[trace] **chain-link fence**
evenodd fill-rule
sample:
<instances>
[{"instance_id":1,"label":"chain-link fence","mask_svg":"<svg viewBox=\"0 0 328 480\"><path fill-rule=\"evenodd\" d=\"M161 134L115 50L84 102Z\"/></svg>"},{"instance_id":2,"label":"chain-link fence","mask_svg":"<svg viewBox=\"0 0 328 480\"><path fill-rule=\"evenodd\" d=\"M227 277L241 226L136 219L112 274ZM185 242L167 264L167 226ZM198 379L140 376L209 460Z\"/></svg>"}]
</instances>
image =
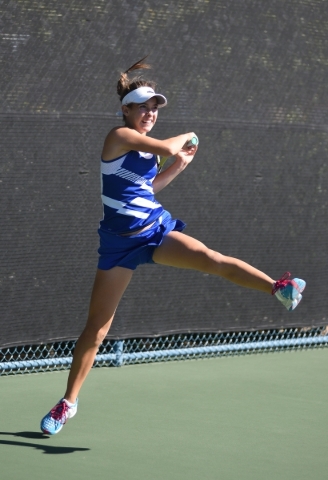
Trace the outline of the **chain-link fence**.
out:
<instances>
[{"instance_id":1,"label":"chain-link fence","mask_svg":"<svg viewBox=\"0 0 328 480\"><path fill-rule=\"evenodd\" d=\"M309 348L328 347L328 327L322 327L318 328L299 328L249 332L230 332L210 334L185 334L166 336L155 338L144 338L120 340L105 340L100 347L93 367L105 367L118 366L142 363L192 359L271 352ZM5 348L0 350L0 375L5 375L64 370L70 368L75 341L65 341L56 343Z\"/></svg>"}]
</instances>

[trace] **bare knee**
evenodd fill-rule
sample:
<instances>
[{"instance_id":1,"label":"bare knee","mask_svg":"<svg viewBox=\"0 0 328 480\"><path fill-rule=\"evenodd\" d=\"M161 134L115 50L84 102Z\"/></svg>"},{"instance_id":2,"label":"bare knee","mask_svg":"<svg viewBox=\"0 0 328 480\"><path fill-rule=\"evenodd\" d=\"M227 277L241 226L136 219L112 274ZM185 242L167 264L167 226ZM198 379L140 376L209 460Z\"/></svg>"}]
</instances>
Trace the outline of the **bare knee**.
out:
<instances>
[{"instance_id":1,"label":"bare knee","mask_svg":"<svg viewBox=\"0 0 328 480\"><path fill-rule=\"evenodd\" d=\"M86 326L82 333L81 337L83 337L83 341L87 343L91 347L97 347L101 345L107 334L111 325L112 319L104 322L98 321L94 318L89 318Z\"/></svg>"},{"instance_id":2,"label":"bare knee","mask_svg":"<svg viewBox=\"0 0 328 480\"><path fill-rule=\"evenodd\" d=\"M224 266L226 257L220 253L206 247L197 253L197 268L201 271L212 274L220 275L220 271Z\"/></svg>"}]
</instances>

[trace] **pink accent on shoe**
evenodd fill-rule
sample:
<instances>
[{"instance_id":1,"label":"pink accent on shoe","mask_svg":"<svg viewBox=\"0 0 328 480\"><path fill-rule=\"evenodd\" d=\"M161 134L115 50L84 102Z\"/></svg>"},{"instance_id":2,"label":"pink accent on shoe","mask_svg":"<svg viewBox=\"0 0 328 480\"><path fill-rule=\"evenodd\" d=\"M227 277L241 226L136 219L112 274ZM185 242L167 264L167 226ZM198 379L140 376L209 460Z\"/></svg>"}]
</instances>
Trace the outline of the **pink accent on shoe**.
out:
<instances>
[{"instance_id":1,"label":"pink accent on shoe","mask_svg":"<svg viewBox=\"0 0 328 480\"><path fill-rule=\"evenodd\" d=\"M69 408L65 401L63 400L57 404L50 412L51 417L56 420L60 421L61 423L65 424L67 420L67 412Z\"/></svg>"},{"instance_id":2,"label":"pink accent on shoe","mask_svg":"<svg viewBox=\"0 0 328 480\"><path fill-rule=\"evenodd\" d=\"M288 271L284 273L284 274L279 280L274 283L271 294L273 295L280 289L284 287L288 284L289 280L287 279L289 278L291 274Z\"/></svg>"}]
</instances>

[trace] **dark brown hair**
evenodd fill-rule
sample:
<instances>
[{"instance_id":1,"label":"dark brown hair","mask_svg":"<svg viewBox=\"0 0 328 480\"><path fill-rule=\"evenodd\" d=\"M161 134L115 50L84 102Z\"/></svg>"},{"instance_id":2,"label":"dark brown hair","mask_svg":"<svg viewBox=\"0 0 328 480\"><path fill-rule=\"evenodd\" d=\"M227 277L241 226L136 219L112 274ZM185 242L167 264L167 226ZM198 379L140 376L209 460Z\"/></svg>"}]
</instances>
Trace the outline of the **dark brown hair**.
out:
<instances>
[{"instance_id":1,"label":"dark brown hair","mask_svg":"<svg viewBox=\"0 0 328 480\"><path fill-rule=\"evenodd\" d=\"M142 62L148 57L146 56L134 64L130 67L123 73L121 73L119 80L117 84L117 92L120 98L120 101L130 92L140 87L144 86L148 86L155 89L156 83L152 81L144 79L140 76L135 77L130 80L128 74L132 71L142 69L149 69L152 67L148 64Z\"/></svg>"}]
</instances>

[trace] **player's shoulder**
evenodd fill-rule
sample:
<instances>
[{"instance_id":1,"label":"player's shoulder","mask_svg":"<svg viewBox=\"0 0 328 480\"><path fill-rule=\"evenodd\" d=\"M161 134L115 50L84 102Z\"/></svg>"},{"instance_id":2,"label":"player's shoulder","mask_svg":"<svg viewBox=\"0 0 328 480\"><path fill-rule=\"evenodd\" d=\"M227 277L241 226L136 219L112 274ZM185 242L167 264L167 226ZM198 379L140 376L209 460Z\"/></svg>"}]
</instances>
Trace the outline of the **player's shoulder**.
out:
<instances>
[{"instance_id":1,"label":"player's shoulder","mask_svg":"<svg viewBox=\"0 0 328 480\"><path fill-rule=\"evenodd\" d=\"M128 134L128 132L126 132L127 128L127 127L122 126L118 126L111 129L108 133L105 139L105 145L124 143L124 139L126 139Z\"/></svg>"},{"instance_id":2,"label":"player's shoulder","mask_svg":"<svg viewBox=\"0 0 328 480\"><path fill-rule=\"evenodd\" d=\"M102 157L105 160L111 160L120 156L131 150L129 145L131 140L131 129L125 126L119 126L111 129L107 135L104 144L103 148Z\"/></svg>"},{"instance_id":3,"label":"player's shoulder","mask_svg":"<svg viewBox=\"0 0 328 480\"><path fill-rule=\"evenodd\" d=\"M128 127L124 126L117 126L113 128L109 131L107 137L118 137L126 134L127 132L128 134Z\"/></svg>"},{"instance_id":4,"label":"player's shoulder","mask_svg":"<svg viewBox=\"0 0 328 480\"><path fill-rule=\"evenodd\" d=\"M141 135L133 129L130 128L126 126L119 126L112 129L111 129L107 136L108 139L120 142L124 141L123 142L131 140L135 140L136 136L137 136Z\"/></svg>"}]
</instances>

